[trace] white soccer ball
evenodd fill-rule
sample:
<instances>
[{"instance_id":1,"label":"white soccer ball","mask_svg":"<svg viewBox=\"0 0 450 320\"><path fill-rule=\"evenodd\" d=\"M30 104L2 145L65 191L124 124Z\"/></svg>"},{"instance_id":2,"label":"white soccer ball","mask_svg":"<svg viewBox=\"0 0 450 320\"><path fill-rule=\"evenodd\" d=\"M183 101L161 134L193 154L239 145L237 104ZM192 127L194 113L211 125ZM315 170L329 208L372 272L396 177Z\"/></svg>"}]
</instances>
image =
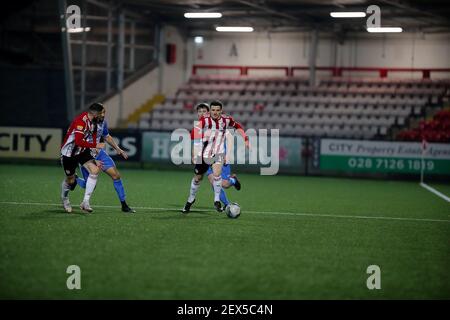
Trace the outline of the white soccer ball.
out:
<instances>
[{"instance_id":1,"label":"white soccer ball","mask_svg":"<svg viewBox=\"0 0 450 320\"><path fill-rule=\"evenodd\" d=\"M225 211L228 217L231 218L237 218L240 216L241 210L240 206L236 203L230 203L230 204L226 206Z\"/></svg>"}]
</instances>

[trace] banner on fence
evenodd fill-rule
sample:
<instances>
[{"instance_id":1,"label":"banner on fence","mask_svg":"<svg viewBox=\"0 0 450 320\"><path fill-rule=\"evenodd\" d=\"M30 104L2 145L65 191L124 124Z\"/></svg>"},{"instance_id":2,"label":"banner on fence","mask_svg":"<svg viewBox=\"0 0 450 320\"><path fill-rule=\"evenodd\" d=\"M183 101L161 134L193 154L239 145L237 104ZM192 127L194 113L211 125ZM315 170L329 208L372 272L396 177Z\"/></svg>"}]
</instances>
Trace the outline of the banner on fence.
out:
<instances>
[{"instance_id":1,"label":"banner on fence","mask_svg":"<svg viewBox=\"0 0 450 320\"><path fill-rule=\"evenodd\" d=\"M320 170L328 170L350 172L389 173L420 173L422 166L422 144L418 142L396 142L352 140L322 139L320 145ZM423 156L423 162L424 172L432 174L450 174L450 144L432 143L428 143Z\"/></svg>"}]
</instances>

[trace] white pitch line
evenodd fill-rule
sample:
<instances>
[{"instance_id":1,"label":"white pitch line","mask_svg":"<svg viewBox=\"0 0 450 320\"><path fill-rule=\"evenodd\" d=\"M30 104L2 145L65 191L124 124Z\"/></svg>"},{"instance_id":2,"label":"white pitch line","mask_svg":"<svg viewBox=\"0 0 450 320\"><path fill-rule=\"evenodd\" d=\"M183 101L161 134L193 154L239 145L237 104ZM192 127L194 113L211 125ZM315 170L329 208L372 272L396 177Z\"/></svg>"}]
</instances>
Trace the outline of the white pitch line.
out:
<instances>
[{"instance_id":1,"label":"white pitch line","mask_svg":"<svg viewBox=\"0 0 450 320\"><path fill-rule=\"evenodd\" d=\"M450 202L450 198L428 185L422 182L419 184L424 188L448 202Z\"/></svg>"},{"instance_id":2,"label":"white pitch line","mask_svg":"<svg viewBox=\"0 0 450 320\"><path fill-rule=\"evenodd\" d=\"M424 222L443 222L450 223L450 220L433 219L425 218L411 218L395 217L373 216L344 215L338 214L335 215L331 214L309 213L281 212L253 211L245 211L246 213L257 214L283 215L294 216L317 217L333 218L354 219L389 220L405 221ZM23 202L0 202L0 204L15 205L24 205L47 206L55 206L62 207L62 204L51 203ZM178 212L181 209L169 208L147 207L132 207L140 210L151 210L149 211L161 210ZM100 205L94 205L94 207L103 208L118 208L118 206ZM207 212L212 211L212 209L195 209L195 211Z\"/></svg>"},{"instance_id":3,"label":"white pitch line","mask_svg":"<svg viewBox=\"0 0 450 320\"><path fill-rule=\"evenodd\" d=\"M334 214L306 213L299 213L277 212L268 212L248 211L244 211L247 213L269 214L292 215L304 216L319 217L338 218L357 219L362 219L385 220L389 220L412 221L416 221L439 222L450 222L450 220L431 219L425 218L410 218L394 217L372 216L343 215L339 214L333 215Z\"/></svg>"}]
</instances>

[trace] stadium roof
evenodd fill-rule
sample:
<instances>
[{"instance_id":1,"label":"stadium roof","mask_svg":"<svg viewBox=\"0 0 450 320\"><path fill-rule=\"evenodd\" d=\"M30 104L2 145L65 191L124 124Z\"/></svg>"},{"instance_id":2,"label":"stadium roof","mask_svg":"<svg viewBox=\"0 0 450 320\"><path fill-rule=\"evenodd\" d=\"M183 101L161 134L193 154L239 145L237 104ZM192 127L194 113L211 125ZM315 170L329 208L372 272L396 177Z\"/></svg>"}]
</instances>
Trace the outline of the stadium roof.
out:
<instances>
[{"instance_id":1,"label":"stadium roof","mask_svg":"<svg viewBox=\"0 0 450 320\"><path fill-rule=\"evenodd\" d=\"M100 25L107 17L107 8L114 10L124 8L128 14L149 25L160 22L177 26L184 36L203 35L214 32L216 26L250 26L259 32L289 32L308 31L314 29L324 32L332 33L339 37L351 32L366 31L366 18L349 19L345 18L337 19L330 17L330 12L337 11L366 11L367 6L375 4L381 8L381 26L389 26L402 27L405 32L440 33L450 33L450 0L410 0L406 1L382 0L375 2L365 0L205 0L86 0L89 15L94 18L103 15L103 21L99 20ZM1 29L25 32L32 30L36 32L56 35L60 34L59 21L54 19L58 16L58 1L52 0L26 0L19 2L6 2ZM219 19L187 19L183 17L185 12L219 12L224 15ZM71 0L69 3L83 6L83 0ZM106 33L106 28L96 28L97 33Z\"/></svg>"},{"instance_id":2,"label":"stadium roof","mask_svg":"<svg viewBox=\"0 0 450 320\"><path fill-rule=\"evenodd\" d=\"M128 7L136 9L146 14L154 14L166 22L178 25L188 31L213 30L216 25L251 25L258 31L282 32L287 31L297 31L315 29L326 31L337 32L365 31L366 24L364 19L335 19L329 16L331 11L365 11L369 5L377 4L381 9L381 25L386 26L401 26L406 31L431 32L450 32L450 2L442 0L412 0L406 1L384 0L379 1L359 0L237 0L233 1L225 0L127 0L123 3ZM185 19L183 15L186 12L221 12L224 16L220 19Z\"/></svg>"}]
</instances>

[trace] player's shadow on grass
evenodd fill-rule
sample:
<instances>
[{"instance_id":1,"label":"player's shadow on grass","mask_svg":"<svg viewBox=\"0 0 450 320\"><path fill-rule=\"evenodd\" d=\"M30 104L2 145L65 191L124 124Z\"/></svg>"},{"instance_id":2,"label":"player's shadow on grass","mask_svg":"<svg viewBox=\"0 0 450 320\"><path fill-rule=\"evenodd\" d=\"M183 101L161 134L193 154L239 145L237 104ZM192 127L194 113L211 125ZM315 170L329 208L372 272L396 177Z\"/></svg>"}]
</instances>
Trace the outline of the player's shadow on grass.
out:
<instances>
[{"instance_id":1,"label":"player's shadow on grass","mask_svg":"<svg viewBox=\"0 0 450 320\"><path fill-rule=\"evenodd\" d=\"M152 217L152 219L159 220L169 220L188 219L205 219L214 218L214 216L210 215L209 216L205 215L198 215L194 213L195 214L184 215L181 213L178 215L172 215L168 216L168 215L156 217Z\"/></svg>"},{"instance_id":2,"label":"player's shadow on grass","mask_svg":"<svg viewBox=\"0 0 450 320\"><path fill-rule=\"evenodd\" d=\"M32 220L60 218L67 218L71 216L78 217L82 217L87 215L86 213L80 212L75 211L71 213L70 214L65 212L61 209L43 209L45 210L34 211L29 213L25 216L21 217L21 219L28 220Z\"/></svg>"},{"instance_id":3,"label":"player's shadow on grass","mask_svg":"<svg viewBox=\"0 0 450 320\"><path fill-rule=\"evenodd\" d=\"M214 218L215 211L211 210L201 210L203 207L199 207L200 210L192 209L189 214L185 214L181 213L181 209L180 209L178 204L176 205L172 205L168 204L167 207L171 209L167 210L152 210L151 213L165 214L161 216L158 215L152 216L152 219L163 220L178 219L187 218L187 217L196 219L201 218ZM205 207L205 209L211 209L206 207Z\"/></svg>"},{"instance_id":4,"label":"player's shadow on grass","mask_svg":"<svg viewBox=\"0 0 450 320\"><path fill-rule=\"evenodd\" d=\"M215 209L216 208L205 206L193 206L191 209L189 214L186 215L188 215L193 213L196 214L211 216L212 215L213 217L216 212L218 214ZM174 208L174 211L181 213L181 209L179 205L179 204L167 204L167 207L170 208Z\"/></svg>"},{"instance_id":5,"label":"player's shadow on grass","mask_svg":"<svg viewBox=\"0 0 450 320\"><path fill-rule=\"evenodd\" d=\"M215 208L211 205L212 206L197 205L197 203L194 203L192 207L191 212L195 212L196 209L201 209L198 211L207 212L215 212ZM167 204L168 208L172 208L182 210L180 209L184 206L180 206L180 204Z\"/></svg>"}]
</instances>

